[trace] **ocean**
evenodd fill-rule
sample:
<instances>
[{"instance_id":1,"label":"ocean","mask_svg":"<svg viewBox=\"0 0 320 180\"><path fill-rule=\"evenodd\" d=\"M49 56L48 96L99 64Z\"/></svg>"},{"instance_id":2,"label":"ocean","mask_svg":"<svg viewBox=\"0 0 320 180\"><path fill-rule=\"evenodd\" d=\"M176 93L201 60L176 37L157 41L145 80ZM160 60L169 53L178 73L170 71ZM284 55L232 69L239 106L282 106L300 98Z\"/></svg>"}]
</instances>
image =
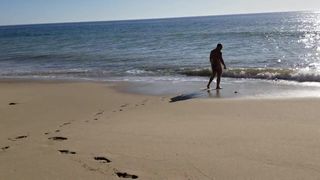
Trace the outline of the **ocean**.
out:
<instances>
[{"instance_id":1,"label":"ocean","mask_svg":"<svg viewBox=\"0 0 320 180\"><path fill-rule=\"evenodd\" d=\"M266 94L266 90L272 93L273 89L292 90L312 90L312 96L320 94L320 54L320 12L285 12L281 13L271 13L194 17L162 19L119 21L71 23L9 26L0 26L0 78L71 80L108 81L118 81L159 84L162 86L153 88L152 92L168 93L165 87L176 85L180 86L169 92L173 93L179 89L191 91L205 86L210 74L209 53L219 43L223 44L223 56L228 68L223 74L222 85L231 92L235 89L239 89L251 94Z\"/></svg>"}]
</instances>

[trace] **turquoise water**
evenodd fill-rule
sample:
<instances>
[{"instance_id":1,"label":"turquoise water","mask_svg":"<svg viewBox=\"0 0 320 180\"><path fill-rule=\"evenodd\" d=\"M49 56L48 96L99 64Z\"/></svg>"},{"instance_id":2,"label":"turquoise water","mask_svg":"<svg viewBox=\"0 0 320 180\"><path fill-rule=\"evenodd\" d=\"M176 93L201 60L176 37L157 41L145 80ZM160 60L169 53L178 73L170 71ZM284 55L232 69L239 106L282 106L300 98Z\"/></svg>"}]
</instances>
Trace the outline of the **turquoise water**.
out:
<instances>
[{"instance_id":1,"label":"turquoise water","mask_svg":"<svg viewBox=\"0 0 320 180\"><path fill-rule=\"evenodd\" d=\"M270 80L274 81L313 82L320 82L320 14L316 12L289 12L285 13L275 13L217 16L146 20L55 24L8 26L0 26L0 77L5 78L66 79L108 81L128 81L151 82L167 81L172 82L204 82L208 79L203 77L211 74L208 70L209 64L208 57L211 50L219 42L224 45L223 54L228 70L224 72L224 77L229 77L226 83L239 80L246 82L250 79Z\"/></svg>"}]
</instances>

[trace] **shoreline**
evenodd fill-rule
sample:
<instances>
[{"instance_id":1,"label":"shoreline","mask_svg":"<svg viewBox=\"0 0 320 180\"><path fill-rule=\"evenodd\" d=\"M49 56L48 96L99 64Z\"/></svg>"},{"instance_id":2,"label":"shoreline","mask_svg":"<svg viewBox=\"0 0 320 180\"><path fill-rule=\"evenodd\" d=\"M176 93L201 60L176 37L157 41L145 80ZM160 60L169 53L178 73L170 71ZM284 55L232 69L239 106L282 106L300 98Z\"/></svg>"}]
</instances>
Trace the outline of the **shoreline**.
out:
<instances>
[{"instance_id":1,"label":"shoreline","mask_svg":"<svg viewBox=\"0 0 320 180\"><path fill-rule=\"evenodd\" d=\"M222 82L223 87L227 86L221 90L210 89L210 91L200 87L205 85L206 81L192 81L186 82L164 81L149 82L139 81L127 81L91 80L77 79L79 80L71 79L54 79L10 78L0 78L0 83L10 83L12 84L17 83L28 84L32 83L37 84L37 83L52 84L80 84L84 83L93 84L99 84L108 86L120 93L142 96L149 96L173 98L178 98L182 96L182 100L197 99L203 99L244 100L248 99L253 100L270 100L303 99L311 99L313 98L320 99L320 85L312 83L311 84L283 81L285 82L266 80L246 79L246 81L230 78L225 78Z\"/></svg>"},{"instance_id":2,"label":"shoreline","mask_svg":"<svg viewBox=\"0 0 320 180\"><path fill-rule=\"evenodd\" d=\"M308 85L301 83L294 82L290 85L292 82L285 82L285 84L289 83L290 89L284 88L274 84L279 81L247 79L247 85L251 86L248 88L243 88L244 85L237 86L231 85L230 87L230 80L237 82L237 79L229 78L223 78L228 79L221 82L228 87L221 90L210 89L210 91L208 91L199 87L207 82L204 81L177 82L171 81L146 82L140 81L109 81L105 80L101 81L97 80L71 79L53 79L13 78L0 78L0 83L9 83L13 84L17 83L28 84L32 83L37 84L37 83L52 84L82 84L84 83L105 85L121 93L122 93L140 96L145 96L164 97L173 99L177 98L181 101L195 99L210 99L233 100L279 100L302 99L314 99L312 98L320 99L320 85L312 84ZM260 85L268 88L258 90L254 87ZM248 83L251 81L258 84L253 86ZM266 93L262 91L271 91L271 93ZM255 90L250 90L251 88Z\"/></svg>"},{"instance_id":3,"label":"shoreline","mask_svg":"<svg viewBox=\"0 0 320 180\"><path fill-rule=\"evenodd\" d=\"M48 83L26 82L20 83L14 82L8 83L0 82L0 115L0 161L5 163L0 163L0 179L88 179L118 179L122 177L144 179L302 179L316 179L320 177L320 162L317 142L320 137L318 128L320 124L318 120L319 114L320 99L316 98L288 99L196 99L170 103L170 97L152 96L122 93L116 90L113 85L94 83Z\"/></svg>"}]
</instances>

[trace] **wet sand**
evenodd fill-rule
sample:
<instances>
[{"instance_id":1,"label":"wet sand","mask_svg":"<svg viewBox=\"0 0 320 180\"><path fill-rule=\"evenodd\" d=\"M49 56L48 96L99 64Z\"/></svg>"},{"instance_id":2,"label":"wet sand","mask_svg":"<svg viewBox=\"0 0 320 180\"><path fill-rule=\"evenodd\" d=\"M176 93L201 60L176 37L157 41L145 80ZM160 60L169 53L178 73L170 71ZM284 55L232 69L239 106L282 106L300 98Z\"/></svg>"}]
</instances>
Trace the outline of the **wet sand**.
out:
<instances>
[{"instance_id":1,"label":"wet sand","mask_svg":"<svg viewBox=\"0 0 320 180\"><path fill-rule=\"evenodd\" d=\"M283 99L209 99L190 99L183 101L170 102L173 96L154 96L130 94L116 91L114 85L94 83L48 82L1 81L0 89L0 179L139 179L291 179L320 179L320 120L320 99L315 98Z\"/></svg>"}]
</instances>

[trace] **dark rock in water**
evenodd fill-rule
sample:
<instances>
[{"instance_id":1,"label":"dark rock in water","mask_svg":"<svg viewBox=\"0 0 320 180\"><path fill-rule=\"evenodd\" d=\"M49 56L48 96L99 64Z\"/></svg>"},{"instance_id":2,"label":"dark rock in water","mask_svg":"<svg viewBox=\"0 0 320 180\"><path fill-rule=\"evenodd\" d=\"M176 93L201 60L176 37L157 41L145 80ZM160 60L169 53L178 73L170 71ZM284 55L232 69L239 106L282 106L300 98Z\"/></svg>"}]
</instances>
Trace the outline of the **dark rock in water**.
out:
<instances>
[{"instance_id":1,"label":"dark rock in water","mask_svg":"<svg viewBox=\"0 0 320 180\"><path fill-rule=\"evenodd\" d=\"M239 92L237 91L233 92L236 94Z\"/></svg>"}]
</instances>

